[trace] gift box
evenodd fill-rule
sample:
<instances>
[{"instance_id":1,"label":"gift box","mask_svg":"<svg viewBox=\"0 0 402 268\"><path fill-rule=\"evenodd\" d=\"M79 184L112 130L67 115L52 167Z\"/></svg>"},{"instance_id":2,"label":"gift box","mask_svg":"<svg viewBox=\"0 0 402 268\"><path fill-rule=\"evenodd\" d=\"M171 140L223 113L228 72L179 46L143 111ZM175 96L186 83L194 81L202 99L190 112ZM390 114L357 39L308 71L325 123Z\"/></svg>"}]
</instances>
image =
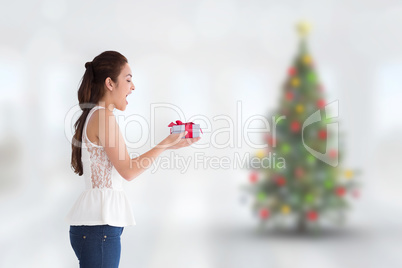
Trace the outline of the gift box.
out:
<instances>
[{"instance_id":1,"label":"gift box","mask_svg":"<svg viewBox=\"0 0 402 268\"><path fill-rule=\"evenodd\" d=\"M202 129L201 129L199 124L195 124L192 122L182 123L179 119L178 121L177 119L176 124L172 122L167 126L170 127L171 127L170 132L172 134L177 133L181 133L186 131L188 132L184 138L193 138L200 137L200 131L202 134Z\"/></svg>"}]
</instances>

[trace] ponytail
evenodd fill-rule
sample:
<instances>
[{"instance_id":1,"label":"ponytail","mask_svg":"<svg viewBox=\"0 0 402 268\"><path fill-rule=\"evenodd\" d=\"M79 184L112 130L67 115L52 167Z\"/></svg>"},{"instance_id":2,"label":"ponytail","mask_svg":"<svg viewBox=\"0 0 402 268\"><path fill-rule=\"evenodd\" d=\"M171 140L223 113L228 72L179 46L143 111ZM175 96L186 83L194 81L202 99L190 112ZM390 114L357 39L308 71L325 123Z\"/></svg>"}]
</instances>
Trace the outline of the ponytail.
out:
<instances>
[{"instance_id":1,"label":"ponytail","mask_svg":"<svg viewBox=\"0 0 402 268\"><path fill-rule=\"evenodd\" d=\"M113 51L105 51L99 55L91 62L86 62L85 67L86 69L81 81L78 91L78 99L81 110L82 108L82 113L74 125L75 131L72 142L72 148L71 165L74 172L81 176L83 173L83 166L81 158L82 154L82 146L81 148L84 124L91 109L98 104L98 103L103 97L105 93L104 81L109 77L115 82L116 82L121 70L128 61L124 56L117 52Z\"/></svg>"}]
</instances>

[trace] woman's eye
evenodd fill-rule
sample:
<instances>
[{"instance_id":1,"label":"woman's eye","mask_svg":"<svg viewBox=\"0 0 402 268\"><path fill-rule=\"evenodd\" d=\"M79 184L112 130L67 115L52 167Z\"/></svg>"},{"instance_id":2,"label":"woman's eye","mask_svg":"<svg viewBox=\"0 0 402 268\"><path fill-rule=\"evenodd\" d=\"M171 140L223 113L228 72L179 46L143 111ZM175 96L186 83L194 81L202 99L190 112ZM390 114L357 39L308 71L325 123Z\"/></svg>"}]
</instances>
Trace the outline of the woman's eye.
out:
<instances>
[{"instance_id":1,"label":"woman's eye","mask_svg":"<svg viewBox=\"0 0 402 268\"><path fill-rule=\"evenodd\" d=\"M132 81L128 80L126 81L130 83Z\"/></svg>"}]
</instances>

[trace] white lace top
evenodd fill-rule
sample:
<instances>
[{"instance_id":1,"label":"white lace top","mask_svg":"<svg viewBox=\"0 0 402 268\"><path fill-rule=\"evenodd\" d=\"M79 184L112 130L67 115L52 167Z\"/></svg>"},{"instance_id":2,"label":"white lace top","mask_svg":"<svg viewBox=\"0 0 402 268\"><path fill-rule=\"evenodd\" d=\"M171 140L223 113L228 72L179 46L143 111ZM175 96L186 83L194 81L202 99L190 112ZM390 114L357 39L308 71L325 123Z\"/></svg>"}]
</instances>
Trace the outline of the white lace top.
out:
<instances>
[{"instance_id":1,"label":"white lace top","mask_svg":"<svg viewBox=\"0 0 402 268\"><path fill-rule=\"evenodd\" d=\"M107 224L113 226L121 227L136 224L129 201L122 188L122 183L123 179L117 171L109 159L104 148L91 142L86 135L87 124L92 114L98 109L105 108L101 106L95 106L89 113L83 128L82 145L82 152L83 174L85 182L85 188L72 208L66 218L67 222L71 225L100 225Z\"/></svg>"}]
</instances>

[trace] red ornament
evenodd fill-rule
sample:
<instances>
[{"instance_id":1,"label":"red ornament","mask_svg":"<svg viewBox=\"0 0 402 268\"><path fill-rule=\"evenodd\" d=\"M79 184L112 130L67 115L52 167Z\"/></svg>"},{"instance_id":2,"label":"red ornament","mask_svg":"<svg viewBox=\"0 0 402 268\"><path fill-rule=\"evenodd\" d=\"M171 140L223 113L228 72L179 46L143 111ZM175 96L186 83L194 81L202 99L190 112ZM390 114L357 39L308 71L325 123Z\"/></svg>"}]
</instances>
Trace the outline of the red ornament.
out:
<instances>
[{"instance_id":1,"label":"red ornament","mask_svg":"<svg viewBox=\"0 0 402 268\"><path fill-rule=\"evenodd\" d=\"M338 154L338 151L334 149L331 149L329 152L329 156L332 158L336 158Z\"/></svg>"},{"instance_id":2,"label":"red ornament","mask_svg":"<svg viewBox=\"0 0 402 268\"><path fill-rule=\"evenodd\" d=\"M297 167L295 170L295 176L299 178L303 176L304 175L304 171L301 167Z\"/></svg>"},{"instance_id":3,"label":"red ornament","mask_svg":"<svg viewBox=\"0 0 402 268\"><path fill-rule=\"evenodd\" d=\"M298 132L300 129L300 123L298 121L294 121L292 122L290 128L291 126L291 131L296 132Z\"/></svg>"},{"instance_id":4,"label":"red ornament","mask_svg":"<svg viewBox=\"0 0 402 268\"><path fill-rule=\"evenodd\" d=\"M297 72L296 68L292 67L290 67L288 71L288 73L290 76L294 76Z\"/></svg>"},{"instance_id":5,"label":"red ornament","mask_svg":"<svg viewBox=\"0 0 402 268\"><path fill-rule=\"evenodd\" d=\"M321 99L317 101L317 105L319 109L323 109L325 107L326 103L324 99Z\"/></svg>"},{"instance_id":6,"label":"red ornament","mask_svg":"<svg viewBox=\"0 0 402 268\"><path fill-rule=\"evenodd\" d=\"M318 213L316 211L312 210L313 211L309 211L307 214L307 216L308 220L312 221L316 221L318 217Z\"/></svg>"},{"instance_id":7,"label":"red ornament","mask_svg":"<svg viewBox=\"0 0 402 268\"><path fill-rule=\"evenodd\" d=\"M289 91L288 90L285 94L285 96L286 100L290 101L293 100L294 96L293 92Z\"/></svg>"},{"instance_id":8,"label":"red ornament","mask_svg":"<svg viewBox=\"0 0 402 268\"><path fill-rule=\"evenodd\" d=\"M352 193L353 197L355 198L359 198L360 196L360 192L358 190L354 190Z\"/></svg>"},{"instance_id":9,"label":"red ornament","mask_svg":"<svg viewBox=\"0 0 402 268\"><path fill-rule=\"evenodd\" d=\"M275 146L276 144L276 139L271 136L273 135L267 135L267 141L270 146Z\"/></svg>"},{"instance_id":10,"label":"red ornament","mask_svg":"<svg viewBox=\"0 0 402 268\"><path fill-rule=\"evenodd\" d=\"M336 195L340 197L344 196L346 191L347 190L343 187L337 187L335 191L336 191Z\"/></svg>"},{"instance_id":11,"label":"red ornament","mask_svg":"<svg viewBox=\"0 0 402 268\"><path fill-rule=\"evenodd\" d=\"M276 183L280 186L282 186L286 184L286 181L284 177L279 177L276 179Z\"/></svg>"},{"instance_id":12,"label":"red ornament","mask_svg":"<svg viewBox=\"0 0 402 268\"><path fill-rule=\"evenodd\" d=\"M325 91L324 90L323 86L321 84L319 85L318 86L318 90L321 92Z\"/></svg>"},{"instance_id":13,"label":"red ornament","mask_svg":"<svg viewBox=\"0 0 402 268\"><path fill-rule=\"evenodd\" d=\"M261 209L259 212L260 218L263 219L267 219L269 216L269 211L266 209Z\"/></svg>"},{"instance_id":14,"label":"red ornament","mask_svg":"<svg viewBox=\"0 0 402 268\"><path fill-rule=\"evenodd\" d=\"M327 131L325 130L320 130L318 133L319 138L322 139L326 139L327 137Z\"/></svg>"},{"instance_id":15,"label":"red ornament","mask_svg":"<svg viewBox=\"0 0 402 268\"><path fill-rule=\"evenodd\" d=\"M256 183L258 180L258 173L256 172L251 172L249 178L250 182L252 183Z\"/></svg>"}]
</instances>

